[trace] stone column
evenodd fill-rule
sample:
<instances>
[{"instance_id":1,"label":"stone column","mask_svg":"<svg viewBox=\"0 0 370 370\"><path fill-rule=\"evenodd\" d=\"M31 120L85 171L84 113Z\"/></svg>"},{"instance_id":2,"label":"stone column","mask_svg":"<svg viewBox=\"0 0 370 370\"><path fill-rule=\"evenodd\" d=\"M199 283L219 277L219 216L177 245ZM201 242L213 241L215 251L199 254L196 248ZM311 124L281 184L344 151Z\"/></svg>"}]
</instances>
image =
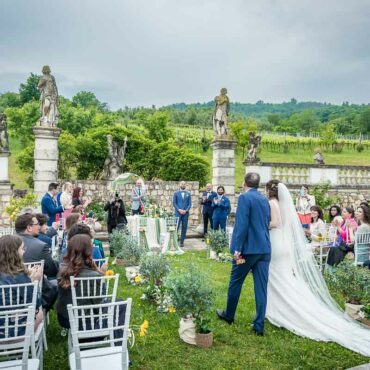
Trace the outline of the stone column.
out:
<instances>
[{"instance_id":1,"label":"stone column","mask_svg":"<svg viewBox=\"0 0 370 370\"><path fill-rule=\"evenodd\" d=\"M35 137L35 146L34 155L35 165L33 177L34 181L34 192L37 196L37 200L40 201L43 195L47 192L49 183L53 182L57 182L58 176L58 140L61 130L57 128L44 126L35 126L33 130Z\"/></svg>"},{"instance_id":2,"label":"stone column","mask_svg":"<svg viewBox=\"0 0 370 370\"><path fill-rule=\"evenodd\" d=\"M9 220L4 213L6 208L9 204L12 196L12 189L11 184L9 180L8 169L8 161L10 153L9 151L0 152L0 226L7 225Z\"/></svg>"},{"instance_id":3,"label":"stone column","mask_svg":"<svg viewBox=\"0 0 370 370\"><path fill-rule=\"evenodd\" d=\"M235 211L235 150L237 142L228 137L226 138L220 137L222 138L217 138L210 144L213 150L212 169L212 183L214 187L214 190L216 190L217 186L221 185L225 187L225 195L229 197L231 204L232 211Z\"/></svg>"}]
</instances>

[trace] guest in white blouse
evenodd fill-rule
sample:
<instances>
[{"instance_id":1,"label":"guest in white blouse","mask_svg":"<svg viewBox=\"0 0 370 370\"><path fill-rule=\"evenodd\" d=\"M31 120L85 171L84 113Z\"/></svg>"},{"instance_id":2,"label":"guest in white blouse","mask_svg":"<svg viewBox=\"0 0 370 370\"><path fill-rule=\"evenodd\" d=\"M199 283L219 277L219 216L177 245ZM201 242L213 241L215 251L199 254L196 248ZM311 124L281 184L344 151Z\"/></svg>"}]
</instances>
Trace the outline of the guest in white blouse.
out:
<instances>
[{"instance_id":1,"label":"guest in white blouse","mask_svg":"<svg viewBox=\"0 0 370 370\"><path fill-rule=\"evenodd\" d=\"M72 205L72 193L73 187L71 183L70 182L66 182L63 186L62 193L61 191L60 196L58 193L59 199L57 198L59 205L61 205L65 208Z\"/></svg>"},{"instance_id":2,"label":"guest in white blouse","mask_svg":"<svg viewBox=\"0 0 370 370\"><path fill-rule=\"evenodd\" d=\"M310 210L311 214L311 221L310 228L305 230L306 235L311 239L311 247L316 248L320 247L320 242L321 238L325 236L326 232L326 226L324 221L323 220L323 212L320 206L312 206Z\"/></svg>"}]
</instances>

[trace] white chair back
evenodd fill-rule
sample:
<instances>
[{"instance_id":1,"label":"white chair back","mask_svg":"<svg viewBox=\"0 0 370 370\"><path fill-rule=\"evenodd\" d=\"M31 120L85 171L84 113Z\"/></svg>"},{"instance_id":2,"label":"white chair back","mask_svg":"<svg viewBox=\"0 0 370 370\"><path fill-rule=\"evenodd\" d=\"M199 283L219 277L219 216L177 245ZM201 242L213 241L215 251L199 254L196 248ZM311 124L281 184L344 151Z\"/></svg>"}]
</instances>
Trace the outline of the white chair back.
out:
<instances>
[{"instance_id":1,"label":"white chair back","mask_svg":"<svg viewBox=\"0 0 370 370\"><path fill-rule=\"evenodd\" d=\"M0 308L21 309L26 308L31 305L36 309L36 305L38 289L38 282L21 284L3 285L0 286Z\"/></svg>"},{"instance_id":2,"label":"white chair back","mask_svg":"<svg viewBox=\"0 0 370 370\"><path fill-rule=\"evenodd\" d=\"M119 274L112 276L84 277L78 277L70 276L71 289L72 295L72 302L73 306L77 306L81 304L78 302L88 299L98 299L113 302L116 300L118 286Z\"/></svg>"},{"instance_id":3,"label":"white chair back","mask_svg":"<svg viewBox=\"0 0 370 370\"><path fill-rule=\"evenodd\" d=\"M95 259L93 259L94 262L99 269L103 264L107 264L108 266L109 262L109 257L105 257L107 258Z\"/></svg>"},{"instance_id":4,"label":"white chair back","mask_svg":"<svg viewBox=\"0 0 370 370\"><path fill-rule=\"evenodd\" d=\"M355 265L362 265L365 261L370 260L370 232L363 233L358 231L355 235L355 247L354 245L355 262L354 260Z\"/></svg>"},{"instance_id":5,"label":"white chair back","mask_svg":"<svg viewBox=\"0 0 370 370\"><path fill-rule=\"evenodd\" d=\"M334 227L330 224L325 224L325 231L321 237L320 244L317 253L315 256L318 264L321 271L323 271L326 264L327 259L330 249L331 245L332 247L335 242L337 237L337 232L335 227Z\"/></svg>"},{"instance_id":6,"label":"white chair back","mask_svg":"<svg viewBox=\"0 0 370 370\"><path fill-rule=\"evenodd\" d=\"M12 235L16 234L15 229L10 227L6 228L0 228L0 237L6 235Z\"/></svg>"},{"instance_id":7,"label":"white chair back","mask_svg":"<svg viewBox=\"0 0 370 370\"><path fill-rule=\"evenodd\" d=\"M71 331L73 350L70 356L70 367L80 370L105 367L109 369L113 363L116 369L119 362L121 369L128 369L129 362L127 344L131 310L132 299L128 297L127 301L123 301L96 305L75 306L67 305ZM119 324L119 317L118 313L122 305L125 307L125 320L123 324ZM118 339L114 339L114 332L117 330L122 330L122 335ZM81 339L94 338L94 342L81 342ZM118 342L122 342L122 345L114 345Z\"/></svg>"},{"instance_id":8,"label":"white chair back","mask_svg":"<svg viewBox=\"0 0 370 370\"><path fill-rule=\"evenodd\" d=\"M32 368L39 369L39 360L28 358L30 349L31 337L34 332L34 322L35 310L33 306L29 306L21 309L0 311L0 356L8 361L0 362L0 369L11 369L13 368L25 370L31 368L30 363L32 362ZM21 357L21 359L8 360L11 358L18 358Z\"/></svg>"}]
</instances>

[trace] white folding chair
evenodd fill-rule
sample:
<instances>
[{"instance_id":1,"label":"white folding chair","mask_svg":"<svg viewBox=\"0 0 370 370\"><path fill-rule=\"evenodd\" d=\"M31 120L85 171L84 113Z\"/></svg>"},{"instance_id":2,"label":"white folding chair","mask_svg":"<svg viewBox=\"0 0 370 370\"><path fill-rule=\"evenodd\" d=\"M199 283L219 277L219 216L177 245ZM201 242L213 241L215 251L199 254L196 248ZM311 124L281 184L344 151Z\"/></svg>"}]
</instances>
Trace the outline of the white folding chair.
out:
<instances>
[{"instance_id":1,"label":"white folding chair","mask_svg":"<svg viewBox=\"0 0 370 370\"><path fill-rule=\"evenodd\" d=\"M42 335L43 341L43 345L45 350L49 350L48 349L46 334L46 326L48 319L45 309L44 311L43 328ZM42 275L45 279L44 274L44 260L40 260L42 261L32 262L28 262L24 263L26 270L35 266L39 266L42 272ZM43 279L41 279L39 283L39 291L42 296Z\"/></svg>"},{"instance_id":2,"label":"white folding chair","mask_svg":"<svg viewBox=\"0 0 370 370\"><path fill-rule=\"evenodd\" d=\"M15 229L10 227L6 228L0 228L0 237L6 235L14 235L15 233Z\"/></svg>"},{"instance_id":3,"label":"white folding chair","mask_svg":"<svg viewBox=\"0 0 370 370\"><path fill-rule=\"evenodd\" d=\"M67 305L70 324L73 349L69 356L69 364L71 370L85 370L105 368L112 370L119 370L128 369L129 363L129 358L127 344L131 310L132 299L128 297L127 301L123 301L96 305L75 306ZM123 324L118 321L118 314L120 307L125 307L125 320ZM117 330L122 330L123 335L115 339L113 334ZM87 338L92 338L94 342L83 342Z\"/></svg>"},{"instance_id":4,"label":"white folding chair","mask_svg":"<svg viewBox=\"0 0 370 370\"><path fill-rule=\"evenodd\" d=\"M108 266L109 262L109 257L104 257L106 258L94 259L93 260L94 262L99 269L103 264L107 264Z\"/></svg>"},{"instance_id":5,"label":"white folding chair","mask_svg":"<svg viewBox=\"0 0 370 370\"><path fill-rule=\"evenodd\" d=\"M29 359L29 355L30 347L34 330L34 322L35 310L33 306L29 306L25 308L0 311L0 357L4 358L7 361L0 362L0 369L29 370L36 370L40 369L40 360L36 358Z\"/></svg>"},{"instance_id":6,"label":"white folding chair","mask_svg":"<svg viewBox=\"0 0 370 370\"><path fill-rule=\"evenodd\" d=\"M35 313L36 308L38 289L38 281L32 283L5 285L0 285L0 305L2 309L13 310L25 309L32 305L33 309ZM33 358L38 358L41 362L41 366L42 368L43 345L43 338L42 338L44 327L44 320L39 325L35 334L32 330L31 337L31 352Z\"/></svg>"},{"instance_id":7,"label":"white folding chair","mask_svg":"<svg viewBox=\"0 0 370 370\"><path fill-rule=\"evenodd\" d=\"M320 242L320 244L318 248L318 253L315 253L316 260L319 266L321 272L322 271L323 271L325 267L330 248L335 242L337 237L336 230L331 224L326 224L325 227L325 231Z\"/></svg>"},{"instance_id":8,"label":"white folding chair","mask_svg":"<svg viewBox=\"0 0 370 370\"><path fill-rule=\"evenodd\" d=\"M357 265L362 266L365 261L370 260L370 234L369 232L365 233L358 232L356 233L355 234L355 238L354 251L355 257L354 264Z\"/></svg>"}]
</instances>

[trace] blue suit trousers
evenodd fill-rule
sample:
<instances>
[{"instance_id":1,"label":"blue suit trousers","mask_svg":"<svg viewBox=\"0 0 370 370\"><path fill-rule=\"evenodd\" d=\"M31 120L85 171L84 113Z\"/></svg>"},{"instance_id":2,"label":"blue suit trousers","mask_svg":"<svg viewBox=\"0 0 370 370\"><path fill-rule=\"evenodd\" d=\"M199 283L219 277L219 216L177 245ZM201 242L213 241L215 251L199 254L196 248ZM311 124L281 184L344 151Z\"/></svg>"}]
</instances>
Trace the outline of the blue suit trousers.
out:
<instances>
[{"instance_id":1,"label":"blue suit trousers","mask_svg":"<svg viewBox=\"0 0 370 370\"><path fill-rule=\"evenodd\" d=\"M227 307L225 313L227 318L233 321L241 292L244 281L250 270L252 270L254 282L254 286L256 310L256 315L253 323L254 327L257 332L263 332L267 301L267 290L269 266L271 258L271 254L251 254L242 256L247 262L243 264L237 265L235 260L232 261L232 268L228 290Z\"/></svg>"},{"instance_id":2,"label":"blue suit trousers","mask_svg":"<svg viewBox=\"0 0 370 370\"><path fill-rule=\"evenodd\" d=\"M180 223L181 225L181 232L180 243L183 244L186 236L188 221L189 217L189 213L187 213L183 215L180 214L179 216L178 229L180 228Z\"/></svg>"},{"instance_id":3,"label":"blue suit trousers","mask_svg":"<svg viewBox=\"0 0 370 370\"><path fill-rule=\"evenodd\" d=\"M219 230L217 229L221 228L221 230L225 232L226 230L226 223L227 219L225 216L221 216L215 215L217 216L213 216L212 221L214 230Z\"/></svg>"}]
</instances>

